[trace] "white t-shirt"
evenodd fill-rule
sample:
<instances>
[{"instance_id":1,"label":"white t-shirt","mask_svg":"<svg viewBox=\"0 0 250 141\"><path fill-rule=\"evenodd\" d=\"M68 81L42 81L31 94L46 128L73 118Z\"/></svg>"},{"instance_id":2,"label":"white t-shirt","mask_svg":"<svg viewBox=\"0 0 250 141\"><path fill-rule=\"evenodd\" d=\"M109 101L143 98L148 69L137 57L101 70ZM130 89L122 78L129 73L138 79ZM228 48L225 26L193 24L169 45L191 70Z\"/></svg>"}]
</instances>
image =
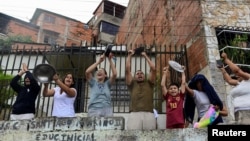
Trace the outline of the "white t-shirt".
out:
<instances>
[{"instance_id":1,"label":"white t-shirt","mask_svg":"<svg viewBox=\"0 0 250 141\"><path fill-rule=\"evenodd\" d=\"M197 109L198 113L198 117L201 117L199 118L204 117L202 116L206 113L210 106L210 102L208 97L207 94L201 91L194 90L194 96L193 96L195 104L196 104Z\"/></svg>"},{"instance_id":2,"label":"white t-shirt","mask_svg":"<svg viewBox=\"0 0 250 141\"><path fill-rule=\"evenodd\" d=\"M73 97L69 97L64 91L61 95L60 92L61 88L59 87L55 87L54 90L55 90L54 99L53 107L52 116L61 117L75 117L74 103L76 98L77 92L75 88L73 88L75 91L76 95Z\"/></svg>"},{"instance_id":3,"label":"white t-shirt","mask_svg":"<svg viewBox=\"0 0 250 141\"><path fill-rule=\"evenodd\" d=\"M250 110L250 80L243 80L236 86L231 89L230 94L228 97L228 98L230 113L232 113L232 116L234 120L234 113L240 110Z\"/></svg>"}]
</instances>

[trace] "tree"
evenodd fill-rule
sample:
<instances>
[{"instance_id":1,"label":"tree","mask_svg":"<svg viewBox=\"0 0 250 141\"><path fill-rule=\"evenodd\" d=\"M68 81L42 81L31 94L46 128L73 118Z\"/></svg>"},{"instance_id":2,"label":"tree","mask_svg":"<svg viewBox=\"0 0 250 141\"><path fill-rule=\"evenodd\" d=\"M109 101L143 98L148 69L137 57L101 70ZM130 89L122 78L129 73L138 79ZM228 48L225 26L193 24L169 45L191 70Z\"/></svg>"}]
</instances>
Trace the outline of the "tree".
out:
<instances>
[{"instance_id":1,"label":"tree","mask_svg":"<svg viewBox=\"0 0 250 141\"><path fill-rule=\"evenodd\" d=\"M3 73L2 69L0 67L0 111L3 110L1 109L9 106L6 102L6 101L14 96L15 96L15 92L11 89L9 83L10 85L10 82L13 77L12 75L8 75L4 74Z\"/></svg>"},{"instance_id":2,"label":"tree","mask_svg":"<svg viewBox=\"0 0 250 141\"><path fill-rule=\"evenodd\" d=\"M11 48L12 43L15 42L22 42L33 43L31 36L15 35L13 36L8 36L8 37L4 39L0 39L0 50L10 50Z\"/></svg>"}]
</instances>

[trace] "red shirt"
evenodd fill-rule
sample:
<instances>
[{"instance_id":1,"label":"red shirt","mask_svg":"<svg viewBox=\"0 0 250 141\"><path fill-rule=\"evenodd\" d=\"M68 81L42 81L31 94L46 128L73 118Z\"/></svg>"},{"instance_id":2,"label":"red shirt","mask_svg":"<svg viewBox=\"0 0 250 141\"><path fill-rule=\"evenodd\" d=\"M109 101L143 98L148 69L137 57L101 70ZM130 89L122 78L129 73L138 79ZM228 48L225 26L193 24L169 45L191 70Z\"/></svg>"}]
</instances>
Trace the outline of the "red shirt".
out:
<instances>
[{"instance_id":1,"label":"red shirt","mask_svg":"<svg viewBox=\"0 0 250 141\"><path fill-rule=\"evenodd\" d=\"M174 125L178 125L183 124L183 126L185 122L184 121L183 107L184 99L184 94L180 93L175 96L173 96L168 93L167 94L164 98L166 101L166 105L167 113L166 111L167 118L166 127L168 128L172 128L176 126Z\"/></svg>"}]
</instances>

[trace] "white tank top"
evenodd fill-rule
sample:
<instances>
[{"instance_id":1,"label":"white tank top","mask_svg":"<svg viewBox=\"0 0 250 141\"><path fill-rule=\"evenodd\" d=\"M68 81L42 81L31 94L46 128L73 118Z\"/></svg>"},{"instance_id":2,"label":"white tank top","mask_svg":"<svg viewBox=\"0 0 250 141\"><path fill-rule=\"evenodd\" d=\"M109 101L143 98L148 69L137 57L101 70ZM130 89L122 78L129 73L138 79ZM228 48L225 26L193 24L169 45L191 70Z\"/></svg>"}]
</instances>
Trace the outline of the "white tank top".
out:
<instances>
[{"instance_id":1,"label":"white tank top","mask_svg":"<svg viewBox=\"0 0 250 141\"><path fill-rule=\"evenodd\" d=\"M64 91L61 95L60 92L61 88L59 87L55 87L54 90L55 90L54 99L53 107L52 116L59 117L75 117L74 102L76 98L77 92L75 88L73 88L75 91L76 95L73 97L69 97Z\"/></svg>"}]
</instances>

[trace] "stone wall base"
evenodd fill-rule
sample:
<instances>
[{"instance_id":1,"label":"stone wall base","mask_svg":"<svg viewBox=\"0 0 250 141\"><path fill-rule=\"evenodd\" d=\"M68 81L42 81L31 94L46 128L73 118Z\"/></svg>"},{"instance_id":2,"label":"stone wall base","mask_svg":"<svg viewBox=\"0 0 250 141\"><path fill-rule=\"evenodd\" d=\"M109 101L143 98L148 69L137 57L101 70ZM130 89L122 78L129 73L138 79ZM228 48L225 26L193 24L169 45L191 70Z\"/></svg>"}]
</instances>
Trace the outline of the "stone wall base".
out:
<instances>
[{"instance_id":1,"label":"stone wall base","mask_svg":"<svg viewBox=\"0 0 250 141\"><path fill-rule=\"evenodd\" d=\"M237 111L235 114L235 121L236 123L234 124L245 124L249 125L250 123L250 110L245 110L241 111Z\"/></svg>"}]
</instances>

